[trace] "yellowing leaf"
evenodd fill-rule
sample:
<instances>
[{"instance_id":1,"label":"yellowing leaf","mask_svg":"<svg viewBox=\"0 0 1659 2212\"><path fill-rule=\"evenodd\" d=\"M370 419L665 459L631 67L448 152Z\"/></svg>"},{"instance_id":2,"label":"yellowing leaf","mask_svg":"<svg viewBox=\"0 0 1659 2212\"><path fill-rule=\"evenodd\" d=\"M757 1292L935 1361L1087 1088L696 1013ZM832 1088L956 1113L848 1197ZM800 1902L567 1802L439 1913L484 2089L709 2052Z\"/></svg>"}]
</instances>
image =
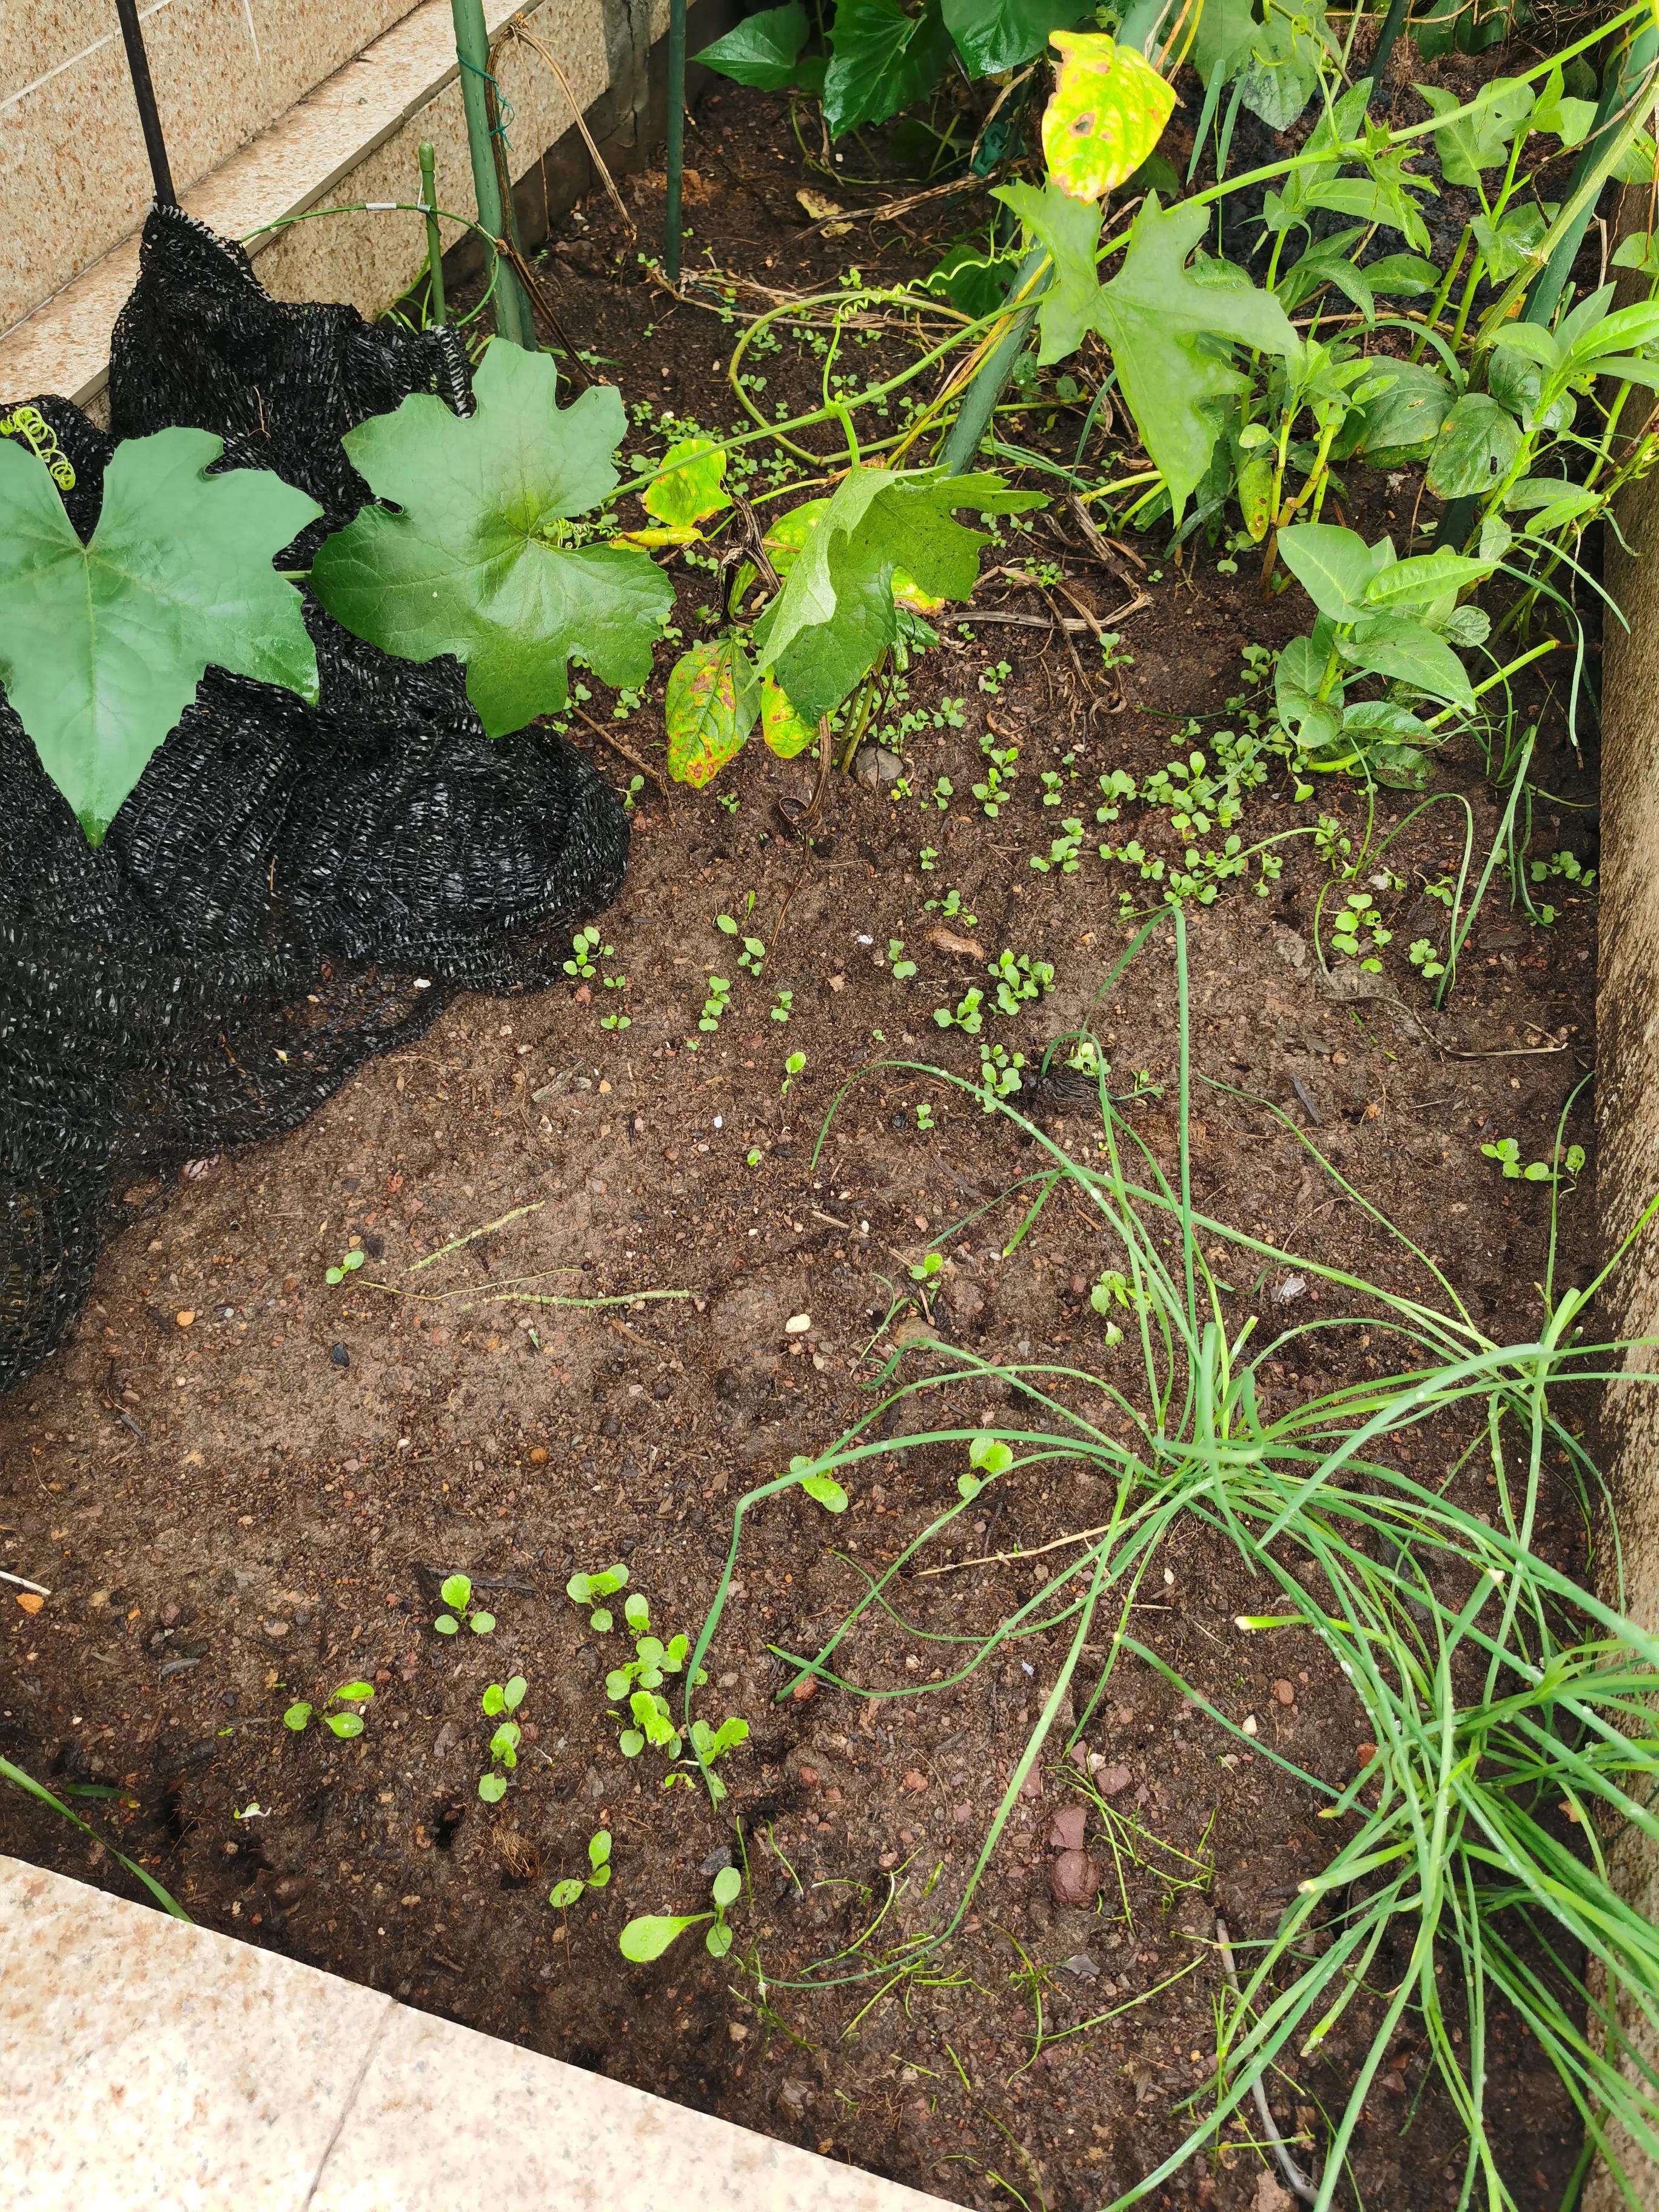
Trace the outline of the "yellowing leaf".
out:
<instances>
[{"instance_id":1,"label":"yellowing leaf","mask_svg":"<svg viewBox=\"0 0 1659 2212\"><path fill-rule=\"evenodd\" d=\"M1138 51L1103 34L1055 31L1049 41L1062 55L1055 88L1042 117L1042 140L1050 178L1066 194L1079 199L1098 199L1127 179L1155 149L1176 104L1174 91Z\"/></svg>"},{"instance_id":2,"label":"yellowing leaf","mask_svg":"<svg viewBox=\"0 0 1659 2212\"><path fill-rule=\"evenodd\" d=\"M839 204L812 190L803 188L796 192L797 201L809 218L817 222L827 217L842 216L845 211ZM831 240L848 234L851 228L851 222L826 222L823 235Z\"/></svg>"},{"instance_id":3,"label":"yellowing leaf","mask_svg":"<svg viewBox=\"0 0 1659 2212\"><path fill-rule=\"evenodd\" d=\"M642 528L639 530L617 532L611 543L638 548L647 551L666 547L684 545L700 542L703 533L694 525Z\"/></svg>"},{"instance_id":4,"label":"yellowing leaf","mask_svg":"<svg viewBox=\"0 0 1659 2212\"><path fill-rule=\"evenodd\" d=\"M669 676L665 701L668 766L672 777L697 787L707 783L742 746L755 722L761 691L752 666L738 640L727 636L698 642L681 656Z\"/></svg>"},{"instance_id":5,"label":"yellowing leaf","mask_svg":"<svg viewBox=\"0 0 1659 2212\"><path fill-rule=\"evenodd\" d=\"M696 437L675 442L664 456L663 472L641 495L641 505L660 523L674 529L687 528L731 506L721 488L726 470L726 454L707 438Z\"/></svg>"},{"instance_id":6,"label":"yellowing leaf","mask_svg":"<svg viewBox=\"0 0 1659 2212\"><path fill-rule=\"evenodd\" d=\"M763 678L761 703L761 726L764 743L778 757L787 758L794 757L817 742L817 727L804 720L779 684L769 673Z\"/></svg>"},{"instance_id":7,"label":"yellowing leaf","mask_svg":"<svg viewBox=\"0 0 1659 2212\"><path fill-rule=\"evenodd\" d=\"M939 612L945 604L944 597L933 595L924 591L902 569L895 569L891 588L896 605L919 615L930 615Z\"/></svg>"}]
</instances>

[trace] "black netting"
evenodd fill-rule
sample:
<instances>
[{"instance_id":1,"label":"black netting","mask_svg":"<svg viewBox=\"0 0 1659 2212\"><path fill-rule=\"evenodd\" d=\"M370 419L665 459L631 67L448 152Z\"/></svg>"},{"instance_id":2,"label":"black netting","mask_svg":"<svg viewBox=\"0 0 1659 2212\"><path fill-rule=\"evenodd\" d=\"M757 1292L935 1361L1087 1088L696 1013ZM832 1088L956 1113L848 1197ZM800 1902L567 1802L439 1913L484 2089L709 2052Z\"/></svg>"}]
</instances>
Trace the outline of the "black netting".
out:
<instances>
[{"instance_id":1,"label":"black netting","mask_svg":"<svg viewBox=\"0 0 1659 2212\"><path fill-rule=\"evenodd\" d=\"M456 662L411 666L352 638L307 602L321 680L318 708L280 689L212 670L94 853L9 707L0 701L0 1389L37 1366L82 1304L100 1243L148 1182L198 1158L295 1127L371 1054L417 1036L456 990L538 988L559 973L570 927L613 898L625 865L628 825L619 801L584 757L551 734L533 729L492 744L469 705ZM468 405L464 360L450 342L364 324L353 309L271 301L241 252L174 210L149 217L139 281L114 332L111 418L118 437L187 423L224 438L227 465L268 466L319 500L328 514L295 550L351 517L368 494L338 446L341 433L419 390ZM94 529L111 441L64 400L36 399L76 476L64 506L83 537Z\"/></svg>"}]
</instances>

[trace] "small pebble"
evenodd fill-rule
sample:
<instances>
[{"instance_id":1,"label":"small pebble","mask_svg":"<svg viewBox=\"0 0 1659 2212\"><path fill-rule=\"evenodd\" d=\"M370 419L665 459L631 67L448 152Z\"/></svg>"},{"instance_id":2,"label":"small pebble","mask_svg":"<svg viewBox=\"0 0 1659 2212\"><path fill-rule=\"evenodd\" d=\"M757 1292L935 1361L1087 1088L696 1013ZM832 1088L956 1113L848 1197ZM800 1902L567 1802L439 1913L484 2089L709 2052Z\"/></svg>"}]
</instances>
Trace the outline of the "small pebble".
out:
<instances>
[{"instance_id":1,"label":"small pebble","mask_svg":"<svg viewBox=\"0 0 1659 2212\"><path fill-rule=\"evenodd\" d=\"M349 1368L350 1362L350 1355L346 1346L342 1343L336 1342L331 1348L330 1357L332 1363L342 1369Z\"/></svg>"},{"instance_id":2,"label":"small pebble","mask_svg":"<svg viewBox=\"0 0 1659 2212\"><path fill-rule=\"evenodd\" d=\"M1296 1694L1294 1687L1289 1680L1281 1679L1275 1681L1273 1686L1273 1696L1277 1703L1285 1707L1295 1705Z\"/></svg>"}]
</instances>

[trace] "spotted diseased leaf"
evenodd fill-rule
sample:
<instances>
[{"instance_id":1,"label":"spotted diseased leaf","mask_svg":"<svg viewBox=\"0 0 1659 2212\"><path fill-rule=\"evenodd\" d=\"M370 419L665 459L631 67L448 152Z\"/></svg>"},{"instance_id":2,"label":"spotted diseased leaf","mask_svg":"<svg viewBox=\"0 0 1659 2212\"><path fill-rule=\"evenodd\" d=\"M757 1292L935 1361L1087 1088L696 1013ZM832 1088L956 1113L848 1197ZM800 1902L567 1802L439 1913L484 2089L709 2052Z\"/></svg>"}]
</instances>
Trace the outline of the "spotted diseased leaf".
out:
<instances>
[{"instance_id":1,"label":"spotted diseased leaf","mask_svg":"<svg viewBox=\"0 0 1659 2212\"><path fill-rule=\"evenodd\" d=\"M1176 104L1174 89L1136 49L1102 33L1054 31L1049 41L1061 57L1054 92L1042 118L1042 142L1051 181L1064 193L1079 199L1099 199L1130 177L1155 149Z\"/></svg>"},{"instance_id":2,"label":"spotted diseased leaf","mask_svg":"<svg viewBox=\"0 0 1659 2212\"><path fill-rule=\"evenodd\" d=\"M781 687L769 673L762 679L761 721L763 738L769 749L779 757L792 758L817 743L818 732L816 724L808 723L797 711Z\"/></svg>"},{"instance_id":3,"label":"spotted diseased leaf","mask_svg":"<svg viewBox=\"0 0 1659 2212\"><path fill-rule=\"evenodd\" d=\"M504 735L568 703L568 659L578 656L608 684L639 688L649 676L653 643L672 604L672 586L642 551L620 546L574 544L568 520L598 506L617 482L612 457L626 428L622 399L613 386L592 386L568 408L556 407L555 363L498 338L488 347L475 378L476 414L457 418L436 396L419 393L346 434L347 453L385 506L368 507L318 550L310 580L324 606L349 629L398 658L421 663L447 653L465 664L468 696L490 736Z\"/></svg>"},{"instance_id":4,"label":"spotted diseased leaf","mask_svg":"<svg viewBox=\"0 0 1659 2212\"><path fill-rule=\"evenodd\" d=\"M726 470L726 453L708 439L696 437L678 441L664 455L663 471L641 494L641 504L658 521L676 531L696 525L732 505L722 489Z\"/></svg>"},{"instance_id":5,"label":"spotted diseased leaf","mask_svg":"<svg viewBox=\"0 0 1659 2212\"><path fill-rule=\"evenodd\" d=\"M696 642L676 663L668 679L665 699L668 768L672 777L697 787L706 784L743 747L760 709L760 685L740 641L729 635Z\"/></svg>"},{"instance_id":6,"label":"spotted diseased leaf","mask_svg":"<svg viewBox=\"0 0 1659 2212\"><path fill-rule=\"evenodd\" d=\"M1134 222L1119 274L1098 290L1097 326L1110 345L1121 386L1148 453L1164 477L1176 518L1208 466L1219 427L1212 404L1243 389L1248 380L1222 356L1221 343L1231 341L1291 357L1297 343L1291 325L1276 298L1255 288L1200 283L1187 270L1187 258L1209 225L1208 210L1190 203L1164 211L1152 192Z\"/></svg>"},{"instance_id":7,"label":"spotted diseased leaf","mask_svg":"<svg viewBox=\"0 0 1659 2212\"><path fill-rule=\"evenodd\" d=\"M893 583L901 574L922 592L959 600L972 596L985 535L955 520L957 507L983 514L1018 512L1042 503L1040 495L1008 490L999 476L984 472L946 478L936 471L899 473L865 465L851 470L814 518L805 543L792 558L782 589L756 626L758 665L781 686L803 719L815 721L847 698L899 634Z\"/></svg>"},{"instance_id":8,"label":"spotted diseased leaf","mask_svg":"<svg viewBox=\"0 0 1659 2212\"><path fill-rule=\"evenodd\" d=\"M19 444L0 438L0 683L50 776L95 847L153 755L179 721L210 665L290 690L314 703L318 695L317 663L297 590L272 568L273 557L321 512L314 501L266 471L238 469L209 478L223 442L204 429L174 428L118 445L106 471L100 521L83 544L43 461Z\"/></svg>"}]
</instances>

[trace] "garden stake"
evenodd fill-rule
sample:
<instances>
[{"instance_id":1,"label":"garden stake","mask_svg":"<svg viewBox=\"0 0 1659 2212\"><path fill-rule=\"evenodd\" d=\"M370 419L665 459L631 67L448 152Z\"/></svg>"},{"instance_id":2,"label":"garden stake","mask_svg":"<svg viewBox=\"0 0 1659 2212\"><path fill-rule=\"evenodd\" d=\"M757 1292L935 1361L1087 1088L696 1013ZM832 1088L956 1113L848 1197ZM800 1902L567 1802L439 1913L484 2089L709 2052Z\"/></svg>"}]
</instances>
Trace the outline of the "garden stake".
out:
<instances>
[{"instance_id":1,"label":"garden stake","mask_svg":"<svg viewBox=\"0 0 1659 2212\"><path fill-rule=\"evenodd\" d=\"M670 0L667 60L666 118L666 185L665 225L665 272L672 284L678 285L682 264L682 213L686 41L686 0Z\"/></svg>"},{"instance_id":2,"label":"garden stake","mask_svg":"<svg viewBox=\"0 0 1659 2212\"><path fill-rule=\"evenodd\" d=\"M986 357L969 384L942 454L945 467L951 475L963 475L971 466L993 417L996 404L1022 350L1037 307L1036 300L1018 312L1003 337ZM1017 300L1035 280L1048 258L1047 248L1037 245L1023 259L1010 287L1009 298Z\"/></svg>"},{"instance_id":3,"label":"garden stake","mask_svg":"<svg viewBox=\"0 0 1659 2212\"><path fill-rule=\"evenodd\" d=\"M422 184L421 198L425 211L428 252L428 318L429 325L441 328L446 325L446 303L441 264L441 240L436 210L435 152L432 142L422 142L417 149Z\"/></svg>"},{"instance_id":4,"label":"garden stake","mask_svg":"<svg viewBox=\"0 0 1659 2212\"><path fill-rule=\"evenodd\" d=\"M506 237L507 210L502 203L487 89L491 82L489 46L481 0L451 0L469 144L479 221L494 240ZM533 321L519 279L513 268L495 267L497 327L500 334L528 350L536 350Z\"/></svg>"},{"instance_id":5,"label":"garden stake","mask_svg":"<svg viewBox=\"0 0 1659 2212\"><path fill-rule=\"evenodd\" d=\"M158 112L136 0L115 0L131 82L152 176L155 203L162 206L175 206L177 203Z\"/></svg>"}]
</instances>

